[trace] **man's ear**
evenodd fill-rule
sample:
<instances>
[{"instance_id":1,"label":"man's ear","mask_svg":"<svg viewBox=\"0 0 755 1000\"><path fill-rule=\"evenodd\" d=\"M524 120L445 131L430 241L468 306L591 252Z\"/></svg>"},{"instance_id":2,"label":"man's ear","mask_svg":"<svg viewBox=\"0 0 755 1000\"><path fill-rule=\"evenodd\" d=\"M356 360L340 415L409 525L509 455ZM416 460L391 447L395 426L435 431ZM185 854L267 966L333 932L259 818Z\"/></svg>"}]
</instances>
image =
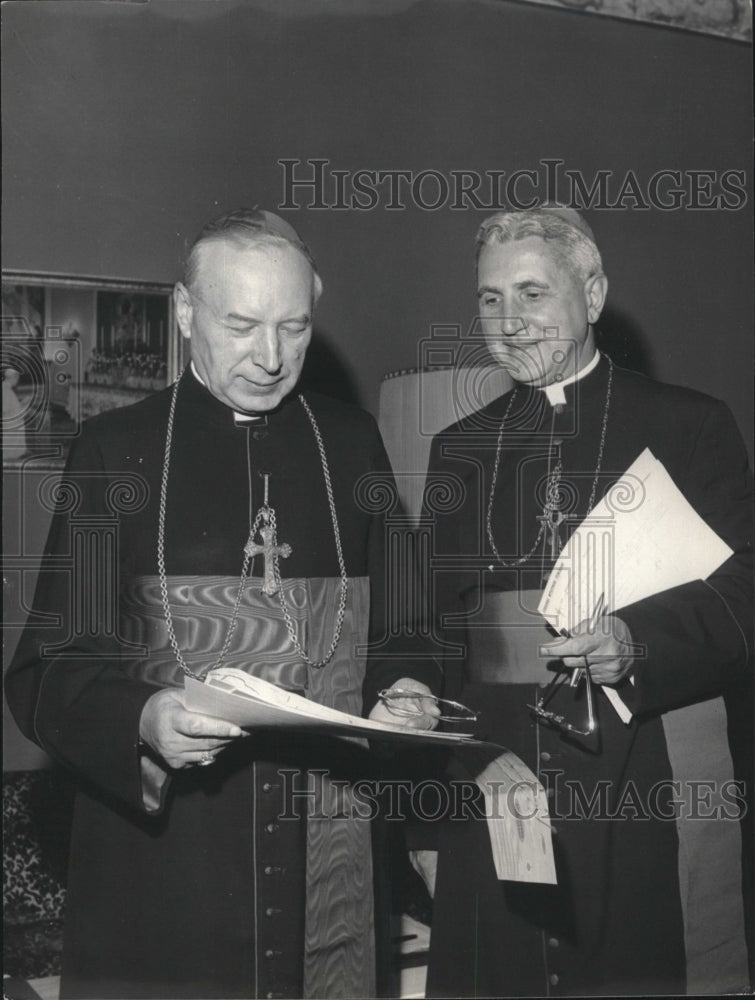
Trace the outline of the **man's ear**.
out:
<instances>
[{"instance_id":1,"label":"man's ear","mask_svg":"<svg viewBox=\"0 0 755 1000\"><path fill-rule=\"evenodd\" d=\"M607 277L601 273L587 279L584 288L588 316L588 320L591 325L596 323L599 318L603 308L607 294L608 284Z\"/></svg>"},{"instance_id":2,"label":"man's ear","mask_svg":"<svg viewBox=\"0 0 755 1000\"><path fill-rule=\"evenodd\" d=\"M323 285L319 274L315 272L313 274L313 311L319 300L323 290Z\"/></svg>"},{"instance_id":3,"label":"man's ear","mask_svg":"<svg viewBox=\"0 0 755 1000\"><path fill-rule=\"evenodd\" d=\"M193 313L193 308L190 293L183 283L179 282L174 287L174 306L176 319L182 336L188 340L191 338L191 329Z\"/></svg>"}]
</instances>

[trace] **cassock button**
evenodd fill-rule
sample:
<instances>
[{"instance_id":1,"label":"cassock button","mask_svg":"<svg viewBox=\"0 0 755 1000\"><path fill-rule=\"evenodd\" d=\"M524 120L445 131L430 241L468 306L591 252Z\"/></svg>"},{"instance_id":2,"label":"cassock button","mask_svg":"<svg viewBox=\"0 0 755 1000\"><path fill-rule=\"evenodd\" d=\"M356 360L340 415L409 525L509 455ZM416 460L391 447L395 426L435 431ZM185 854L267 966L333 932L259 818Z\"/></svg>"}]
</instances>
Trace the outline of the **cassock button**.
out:
<instances>
[{"instance_id":1,"label":"cassock button","mask_svg":"<svg viewBox=\"0 0 755 1000\"><path fill-rule=\"evenodd\" d=\"M278 824L270 822L265 827L266 832L270 834L275 833L278 828Z\"/></svg>"},{"instance_id":2,"label":"cassock button","mask_svg":"<svg viewBox=\"0 0 755 1000\"><path fill-rule=\"evenodd\" d=\"M549 983L553 986L557 986L560 980L558 974L553 973L549 977Z\"/></svg>"},{"instance_id":3,"label":"cassock button","mask_svg":"<svg viewBox=\"0 0 755 1000\"><path fill-rule=\"evenodd\" d=\"M279 908L267 907L265 911L265 917L271 918L282 911Z\"/></svg>"},{"instance_id":4,"label":"cassock button","mask_svg":"<svg viewBox=\"0 0 755 1000\"><path fill-rule=\"evenodd\" d=\"M268 793L272 790L273 786L270 782L265 782L262 786L262 790L263 792Z\"/></svg>"},{"instance_id":5,"label":"cassock button","mask_svg":"<svg viewBox=\"0 0 755 1000\"><path fill-rule=\"evenodd\" d=\"M555 937L548 937L548 946L555 949L559 947L560 943L559 939Z\"/></svg>"},{"instance_id":6,"label":"cassock button","mask_svg":"<svg viewBox=\"0 0 755 1000\"><path fill-rule=\"evenodd\" d=\"M275 956L275 952L271 949L267 949L265 952L265 957L269 959L271 959Z\"/></svg>"},{"instance_id":7,"label":"cassock button","mask_svg":"<svg viewBox=\"0 0 755 1000\"><path fill-rule=\"evenodd\" d=\"M554 438L552 444L556 447L561 447L563 443L563 440L559 438ZM557 409L557 412L562 412Z\"/></svg>"},{"instance_id":8,"label":"cassock button","mask_svg":"<svg viewBox=\"0 0 755 1000\"><path fill-rule=\"evenodd\" d=\"M551 755L548 751L544 751L540 753L540 759L545 762L547 762L551 760Z\"/></svg>"},{"instance_id":9,"label":"cassock button","mask_svg":"<svg viewBox=\"0 0 755 1000\"><path fill-rule=\"evenodd\" d=\"M267 437L267 430L263 429L257 429L252 432L252 436L254 440L258 441L262 440Z\"/></svg>"}]
</instances>

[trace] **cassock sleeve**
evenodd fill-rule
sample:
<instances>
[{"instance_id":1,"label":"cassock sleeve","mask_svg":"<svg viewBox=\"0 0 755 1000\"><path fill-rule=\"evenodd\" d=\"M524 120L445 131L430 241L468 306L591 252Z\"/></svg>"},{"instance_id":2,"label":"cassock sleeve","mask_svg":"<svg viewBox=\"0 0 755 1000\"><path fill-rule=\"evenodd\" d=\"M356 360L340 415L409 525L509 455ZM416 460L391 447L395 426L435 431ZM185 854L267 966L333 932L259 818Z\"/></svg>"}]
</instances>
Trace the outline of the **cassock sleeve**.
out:
<instances>
[{"instance_id":1,"label":"cassock sleeve","mask_svg":"<svg viewBox=\"0 0 755 1000\"><path fill-rule=\"evenodd\" d=\"M630 628L634 642L642 646L634 668L634 685L623 684L620 694L634 713L664 710L725 693L728 687L739 682L752 660L752 483L745 448L731 413L723 403L711 401L703 416L686 467L686 479L679 484L688 501L718 535L733 549L733 555L706 580L686 584L647 598L617 612Z\"/></svg>"},{"instance_id":2,"label":"cassock sleeve","mask_svg":"<svg viewBox=\"0 0 755 1000\"><path fill-rule=\"evenodd\" d=\"M389 687L399 679L409 677L426 684L435 693L440 693L441 669L426 638L412 628L392 629L388 611L389 601L393 603L392 614L405 623L409 622L409 608L402 607L396 596L416 593L415 566L400 557L389 564L387 559L388 541L386 518L401 512L395 508L384 513L373 514L369 528L368 553L370 584L370 645L376 651L368 657L363 692L363 714L367 716L377 700L378 691ZM387 495L396 496L396 503L400 505L393 472L377 425L373 424L371 469L380 477L385 477ZM408 526L397 530L409 531ZM400 556L406 552L402 547Z\"/></svg>"},{"instance_id":3,"label":"cassock sleeve","mask_svg":"<svg viewBox=\"0 0 755 1000\"><path fill-rule=\"evenodd\" d=\"M106 603L118 597L109 593L109 581L92 581L96 558L74 558L72 529L77 519L88 519L91 545L98 545L97 518L113 521L105 498L114 478L107 474L95 432L85 424L81 438L74 444L58 492L60 503L53 517L38 580L33 607L35 622L26 627L5 680L7 700L21 731L56 760L72 768L101 789L140 810L145 810L139 745L139 721L144 704L157 688L127 675L120 670L121 650L116 629L106 629ZM87 606L94 594L100 600L99 613ZM159 801L157 785L152 788L152 806ZM97 621L97 627L80 627L87 620Z\"/></svg>"}]
</instances>

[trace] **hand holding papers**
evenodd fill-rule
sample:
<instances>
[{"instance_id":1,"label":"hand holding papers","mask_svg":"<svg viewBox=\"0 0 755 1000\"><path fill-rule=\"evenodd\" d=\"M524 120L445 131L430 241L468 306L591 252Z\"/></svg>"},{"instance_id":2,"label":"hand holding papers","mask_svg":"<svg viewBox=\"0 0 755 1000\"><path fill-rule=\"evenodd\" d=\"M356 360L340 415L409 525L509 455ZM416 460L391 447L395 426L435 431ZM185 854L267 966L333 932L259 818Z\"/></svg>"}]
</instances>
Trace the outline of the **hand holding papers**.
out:
<instances>
[{"instance_id":1,"label":"hand holding papers","mask_svg":"<svg viewBox=\"0 0 755 1000\"><path fill-rule=\"evenodd\" d=\"M415 729L402 725L363 719L320 704L235 668L219 668L208 675L205 683L190 677L185 678L186 702L190 710L225 719L244 728L275 728L280 726L338 736L364 737L383 740L455 744L472 740L470 733L441 733Z\"/></svg>"},{"instance_id":2,"label":"hand holding papers","mask_svg":"<svg viewBox=\"0 0 755 1000\"><path fill-rule=\"evenodd\" d=\"M496 745L475 740L470 734L441 733L359 718L319 704L234 668L220 668L208 674L206 682L185 676L186 705L190 710L221 718L245 728L270 728L285 727L335 736L364 737L408 743L426 743L452 746L465 772L477 783L484 796L487 821L497 873L500 879L552 883L556 881L546 796L534 774L513 754Z\"/></svg>"},{"instance_id":3,"label":"hand holding papers","mask_svg":"<svg viewBox=\"0 0 755 1000\"><path fill-rule=\"evenodd\" d=\"M599 595L605 595L605 609L608 614L667 589L709 577L733 552L701 518L678 489L661 462L647 448L582 522L567 543L551 573L538 610L555 629L573 631L578 624L588 619ZM630 716L613 689L603 688L627 722Z\"/></svg>"}]
</instances>

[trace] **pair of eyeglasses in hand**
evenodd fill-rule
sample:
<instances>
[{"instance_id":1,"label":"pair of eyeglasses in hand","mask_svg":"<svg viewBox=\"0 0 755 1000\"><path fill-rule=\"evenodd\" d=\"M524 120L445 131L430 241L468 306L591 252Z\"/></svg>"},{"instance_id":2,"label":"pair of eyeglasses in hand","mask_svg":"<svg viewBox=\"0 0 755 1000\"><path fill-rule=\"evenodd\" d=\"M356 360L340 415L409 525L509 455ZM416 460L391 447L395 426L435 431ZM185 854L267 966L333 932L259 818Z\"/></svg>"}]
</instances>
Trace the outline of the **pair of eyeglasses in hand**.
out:
<instances>
[{"instance_id":1,"label":"pair of eyeglasses in hand","mask_svg":"<svg viewBox=\"0 0 755 1000\"><path fill-rule=\"evenodd\" d=\"M439 721L450 722L473 722L477 720L478 714L460 703L447 699L443 699L431 694L397 688L379 690L378 696L392 714L405 718L425 714L422 709L421 702L425 699L432 701L440 710L441 714L433 717ZM399 701L410 704L397 704Z\"/></svg>"},{"instance_id":2,"label":"pair of eyeglasses in hand","mask_svg":"<svg viewBox=\"0 0 755 1000\"><path fill-rule=\"evenodd\" d=\"M547 687L541 697L536 698L536 704L527 706L537 722L560 730L567 735L590 736L596 733L598 728L594 705L593 683L590 672L590 665L585 655L583 668L569 668L557 673ZM568 720L565 715L549 710L546 706L557 691L568 678L568 687L575 689L575 700L580 686L584 680L586 695L587 719L580 725ZM587 623L588 632L594 633L606 609L605 595L601 592ZM558 634L567 639L573 636L563 628Z\"/></svg>"},{"instance_id":3,"label":"pair of eyeglasses in hand","mask_svg":"<svg viewBox=\"0 0 755 1000\"><path fill-rule=\"evenodd\" d=\"M572 670L570 679L569 672L565 671L558 673L549 684L541 697L537 698L535 705L526 705L538 722L560 730L565 733L581 736L589 736L597 731L597 723L594 710L593 689L589 666L585 658L585 668L577 668ZM551 698L568 678L568 687L578 688L584 678L586 689L587 718L586 723L580 726L568 721L564 715L545 708Z\"/></svg>"}]
</instances>

